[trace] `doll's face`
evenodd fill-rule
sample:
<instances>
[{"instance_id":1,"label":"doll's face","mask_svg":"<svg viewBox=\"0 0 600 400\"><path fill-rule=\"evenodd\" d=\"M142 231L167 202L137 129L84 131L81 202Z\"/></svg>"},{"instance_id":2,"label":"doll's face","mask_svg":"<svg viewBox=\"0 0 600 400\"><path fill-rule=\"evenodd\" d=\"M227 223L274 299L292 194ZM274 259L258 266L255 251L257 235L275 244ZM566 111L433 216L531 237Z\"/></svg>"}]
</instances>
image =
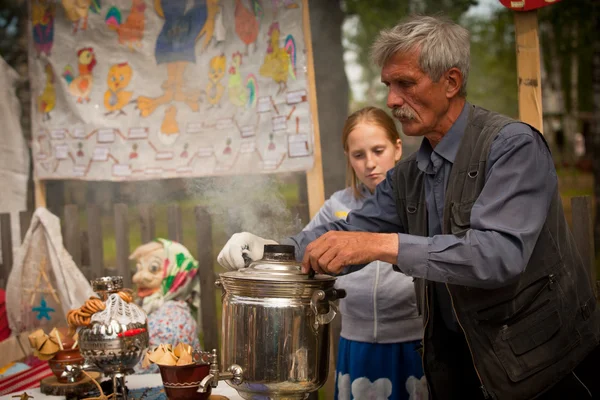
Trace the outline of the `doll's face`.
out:
<instances>
[{"instance_id":1,"label":"doll's face","mask_svg":"<svg viewBox=\"0 0 600 400\"><path fill-rule=\"evenodd\" d=\"M137 259L137 270L132 279L138 288L138 296L141 298L148 296L154 293L159 289L163 279L163 269L165 253L162 247L161 248L154 250L143 255Z\"/></svg>"}]
</instances>

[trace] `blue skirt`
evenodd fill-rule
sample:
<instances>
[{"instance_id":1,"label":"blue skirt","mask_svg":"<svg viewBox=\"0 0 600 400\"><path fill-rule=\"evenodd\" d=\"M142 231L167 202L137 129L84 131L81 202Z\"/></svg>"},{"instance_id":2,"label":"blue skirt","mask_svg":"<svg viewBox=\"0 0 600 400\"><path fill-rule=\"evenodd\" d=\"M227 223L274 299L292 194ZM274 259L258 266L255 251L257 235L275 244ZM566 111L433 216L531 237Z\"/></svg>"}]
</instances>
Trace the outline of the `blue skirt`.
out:
<instances>
[{"instance_id":1,"label":"blue skirt","mask_svg":"<svg viewBox=\"0 0 600 400\"><path fill-rule=\"evenodd\" d=\"M408 377L413 376L419 379L423 376L422 362L421 357L417 350L420 345L421 340L399 343L384 344L359 342L340 338L336 370L335 400L349 400L353 399L360 400L372 398L394 400L409 400L409 395L405 385Z\"/></svg>"}]
</instances>

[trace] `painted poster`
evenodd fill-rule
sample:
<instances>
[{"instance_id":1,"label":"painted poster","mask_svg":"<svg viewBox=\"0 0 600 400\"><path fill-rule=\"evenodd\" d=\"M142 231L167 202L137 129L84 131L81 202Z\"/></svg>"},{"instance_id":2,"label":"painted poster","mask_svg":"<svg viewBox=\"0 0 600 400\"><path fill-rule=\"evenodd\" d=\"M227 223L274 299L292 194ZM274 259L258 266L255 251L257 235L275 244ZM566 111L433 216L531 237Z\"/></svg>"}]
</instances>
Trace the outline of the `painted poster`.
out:
<instances>
[{"instance_id":1,"label":"painted poster","mask_svg":"<svg viewBox=\"0 0 600 400\"><path fill-rule=\"evenodd\" d=\"M303 24L303 0L31 0L31 30L29 51L33 104L33 151L36 178L42 179L131 180L309 170L313 164L313 127L308 94L307 61Z\"/></svg>"}]
</instances>

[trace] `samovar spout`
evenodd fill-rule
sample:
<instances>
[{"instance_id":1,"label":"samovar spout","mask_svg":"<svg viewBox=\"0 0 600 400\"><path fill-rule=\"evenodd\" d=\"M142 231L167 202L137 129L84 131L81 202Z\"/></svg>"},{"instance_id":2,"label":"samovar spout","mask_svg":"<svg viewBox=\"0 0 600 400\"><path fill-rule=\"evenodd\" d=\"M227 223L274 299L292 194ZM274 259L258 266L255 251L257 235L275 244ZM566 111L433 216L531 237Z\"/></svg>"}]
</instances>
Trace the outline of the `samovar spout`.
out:
<instances>
[{"instance_id":1,"label":"samovar spout","mask_svg":"<svg viewBox=\"0 0 600 400\"><path fill-rule=\"evenodd\" d=\"M229 380L236 385L240 385L243 381L243 368L236 364L231 365L226 372L220 372L217 353L216 349L213 349L210 358L210 366L209 373L200 383L197 392L201 393L205 393L210 385L211 387L216 388L220 380Z\"/></svg>"}]
</instances>

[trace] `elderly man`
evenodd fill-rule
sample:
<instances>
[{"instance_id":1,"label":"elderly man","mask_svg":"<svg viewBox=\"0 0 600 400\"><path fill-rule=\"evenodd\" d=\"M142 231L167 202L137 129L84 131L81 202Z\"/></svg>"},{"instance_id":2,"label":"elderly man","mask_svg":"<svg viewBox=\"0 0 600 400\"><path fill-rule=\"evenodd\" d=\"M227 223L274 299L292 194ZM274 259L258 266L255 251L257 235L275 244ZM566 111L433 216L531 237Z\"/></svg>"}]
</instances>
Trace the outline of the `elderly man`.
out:
<instances>
[{"instance_id":1,"label":"elderly man","mask_svg":"<svg viewBox=\"0 0 600 400\"><path fill-rule=\"evenodd\" d=\"M387 104L407 135L425 137L418 152L398 163L377 188L374 196L344 221L324 225L283 241L294 245L305 272L311 268L322 274L346 273L375 260L390 262L401 272L414 277L424 321L423 364L433 399L522 399L595 398L600 395L593 364L599 360L600 316L590 281L564 217L551 155L541 134L532 127L465 102L470 56L468 31L450 21L431 17L413 17L388 30L382 31L372 47L373 60L382 67L381 80L389 89ZM227 268L243 267L242 252L253 258L261 257L264 240L248 233L235 234L220 253L219 262Z\"/></svg>"}]
</instances>

